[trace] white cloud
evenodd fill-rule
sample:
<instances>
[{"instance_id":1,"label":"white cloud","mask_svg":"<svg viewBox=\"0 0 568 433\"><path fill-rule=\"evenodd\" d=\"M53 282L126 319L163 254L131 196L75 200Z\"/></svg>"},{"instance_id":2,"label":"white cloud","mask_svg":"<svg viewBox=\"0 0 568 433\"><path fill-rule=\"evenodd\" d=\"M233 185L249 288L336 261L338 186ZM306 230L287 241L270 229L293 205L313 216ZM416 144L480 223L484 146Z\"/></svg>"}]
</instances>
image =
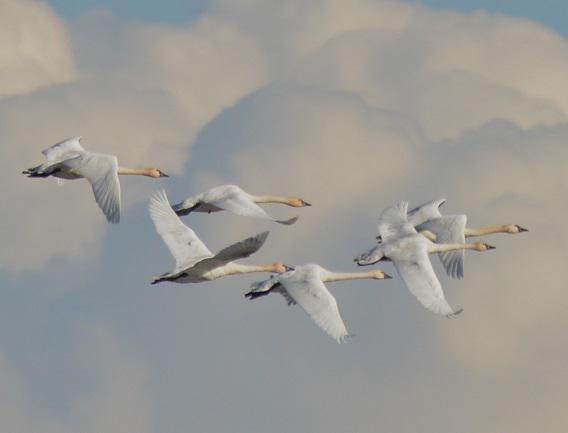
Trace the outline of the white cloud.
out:
<instances>
[{"instance_id":1,"label":"white cloud","mask_svg":"<svg viewBox=\"0 0 568 433\"><path fill-rule=\"evenodd\" d=\"M156 166L173 175L179 173L188 156L188 149L200 128L223 109L260 84L263 79L262 59L254 45L239 29L218 19L204 19L188 29L143 25L123 26L105 12L95 12L79 19L71 33L80 71L80 79L71 83L4 100L0 105L4 126L0 134L0 140L11 145L3 147L1 165L6 178L2 185L2 193L10 206L2 209L2 221L7 243L27 247L2 251L0 267L16 271L40 269L56 256L71 260L91 259L96 256L106 224L93 199L89 186L83 181L69 182L58 191L54 182L25 179L15 173L40 162L42 149L68 136L82 135L86 149L117 155L121 164L127 166ZM145 200L151 188L165 183L146 179L122 180L124 211L134 202ZM68 42L55 40L54 45L61 49L67 48ZM18 214L13 209L30 209L34 210ZM74 212L61 212L71 204ZM12 71L9 78L15 79L18 71ZM40 8L51 13L43 3ZM19 20L26 26L26 16ZM60 73L61 81L65 81L65 74ZM10 35L12 39L19 36L15 33Z\"/></svg>"},{"instance_id":2,"label":"white cloud","mask_svg":"<svg viewBox=\"0 0 568 433\"><path fill-rule=\"evenodd\" d=\"M66 356L76 360L72 367L87 373L80 379L91 385L86 386L86 392L76 397L62 414L37 404L33 397L33 384L26 383L22 376L22 372L4 359L0 359L0 376L3 386L0 392L1 414L5 430L15 433L41 432L50 433L75 432L80 431L97 433L103 431L111 433L148 432L153 431L153 405L150 397L151 391L148 386L146 366L124 347L124 342L119 341L108 329L99 326L81 333L82 342L75 346L77 353L65 353ZM70 378L79 372L74 370L68 372ZM68 383L63 388L72 384Z\"/></svg>"},{"instance_id":3,"label":"white cloud","mask_svg":"<svg viewBox=\"0 0 568 433\"><path fill-rule=\"evenodd\" d=\"M76 78L76 71L71 51L68 31L64 23L46 4L30 0L1 0L0 5L0 97L26 93L52 85L71 81Z\"/></svg>"}]
</instances>

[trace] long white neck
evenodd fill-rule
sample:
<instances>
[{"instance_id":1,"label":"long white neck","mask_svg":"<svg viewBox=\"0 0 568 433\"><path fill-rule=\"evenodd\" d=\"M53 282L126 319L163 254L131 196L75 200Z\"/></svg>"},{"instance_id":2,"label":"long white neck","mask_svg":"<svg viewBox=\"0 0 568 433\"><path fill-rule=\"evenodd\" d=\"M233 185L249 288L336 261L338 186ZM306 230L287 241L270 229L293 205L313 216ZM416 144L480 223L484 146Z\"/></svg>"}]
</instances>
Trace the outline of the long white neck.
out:
<instances>
[{"instance_id":1,"label":"long white neck","mask_svg":"<svg viewBox=\"0 0 568 433\"><path fill-rule=\"evenodd\" d=\"M377 279L378 273L383 271L371 270L373 271L357 272L335 272L327 271L324 273L322 273L321 279L325 282L329 282L349 280L362 279Z\"/></svg>"},{"instance_id":2,"label":"long white neck","mask_svg":"<svg viewBox=\"0 0 568 433\"><path fill-rule=\"evenodd\" d=\"M293 203L294 199L290 197L277 196L269 195L253 195L252 198L255 203L273 203L284 204L290 206L294 206Z\"/></svg>"},{"instance_id":3,"label":"long white neck","mask_svg":"<svg viewBox=\"0 0 568 433\"><path fill-rule=\"evenodd\" d=\"M279 272L279 268L277 264L272 264L250 265L235 263L232 262L226 265L226 275L241 274L247 273L264 272Z\"/></svg>"},{"instance_id":4,"label":"long white neck","mask_svg":"<svg viewBox=\"0 0 568 433\"><path fill-rule=\"evenodd\" d=\"M450 251L464 249L476 250L479 248L475 244L463 243L465 244L460 243L456 243L440 244L431 243L428 250L431 253Z\"/></svg>"},{"instance_id":5,"label":"long white neck","mask_svg":"<svg viewBox=\"0 0 568 433\"><path fill-rule=\"evenodd\" d=\"M465 237L470 237L479 236L496 233L509 233L509 225L500 225L496 226L490 226L478 228L465 228Z\"/></svg>"},{"instance_id":6,"label":"long white neck","mask_svg":"<svg viewBox=\"0 0 568 433\"><path fill-rule=\"evenodd\" d=\"M149 168L135 168L119 167L118 170L118 174L121 175L140 175L153 177L151 173L153 169Z\"/></svg>"}]
</instances>

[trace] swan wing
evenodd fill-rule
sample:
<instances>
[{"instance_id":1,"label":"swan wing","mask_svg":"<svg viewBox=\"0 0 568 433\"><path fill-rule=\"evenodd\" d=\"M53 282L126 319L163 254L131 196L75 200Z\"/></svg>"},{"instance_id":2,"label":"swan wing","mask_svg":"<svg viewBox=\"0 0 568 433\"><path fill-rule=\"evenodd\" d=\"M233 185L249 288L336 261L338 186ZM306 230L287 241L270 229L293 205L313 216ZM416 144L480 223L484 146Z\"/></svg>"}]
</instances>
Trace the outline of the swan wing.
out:
<instances>
[{"instance_id":1,"label":"swan wing","mask_svg":"<svg viewBox=\"0 0 568 433\"><path fill-rule=\"evenodd\" d=\"M43 150L42 153L50 162L61 161L80 154L85 153L85 149L80 144L81 137L74 137L62 141L48 148Z\"/></svg>"},{"instance_id":2,"label":"swan wing","mask_svg":"<svg viewBox=\"0 0 568 433\"><path fill-rule=\"evenodd\" d=\"M401 202L396 205L388 208L383 211L379 219L378 231L383 243L401 237L411 235L417 233L413 226L407 221L407 214L408 202Z\"/></svg>"},{"instance_id":3,"label":"swan wing","mask_svg":"<svg viewBox=\"0 0 568 433\"><path fill-rule=\"evenodd\" d=\"M167 196L164 190L160 190L153 195L150 200L149 210L151 218L158 233L170 251L176 262L176 268L189 267L205 257L211 257L212 253L197 236L194 231L184 224L175 213L170 206Z\"/></svg>"},{"instance_id":4,"label":"swan wing","mask_svg":"<svg viewBox=\"0 0 568 433\"><path fill-rule=\"evenodd\" d=\"M312 319L321 329L333 338L340 344L348 335L346 328L340 314L336 300L326 287L317 274L313 272L302 272L302 268L298 268L287 276L281 276L280 283L283 288L288 294Z\"/></svg>"},{"instance_id":5,"label":"swan wing","mask_svg":"<svg viewBox=\"0 0 568 433\"><path fill-rule=\"evenodd\" d=\"M419 225L430 219L436 218L442 215L439 209L446 201L446 199L443 198L427 202L407 212L408 221L414 226Z\"/></svg>"},{"instance_id":6,"label":"swan wing","mask_svg":"<svg viewBox=\"0 0 568 433\"><path fill-rule=\"evenodd\" d=\"M297 221L298 217L295 217L288 220L278 220L267 213L264 209L259 206L249 197L243 194L231 194L233 195L223 198L209 201L210 204L238 215L268 220L286 225L290 225Z\"/></svg>"},{"instance_id":7,"label":"swan wing","mask_svg":"<svg viewBox=\"0 0 568 433\"><path fill-rule=\"evenodd\" d=\"M417 227L417 231L425 229L430 231L436 235L436 243L465 243L465 231L467 220L466 215L443 215L443 216L429 220ZM437 253L439 258L446 271L447 275L453 278L461 279L464 275L464 264L465 250L457 250Z\"/></svg>"},{"instance_id":8,"label":"swan wing","mask_svg":"<svg viewBox=\"0 0 568 433\"><path fill-rule=\"evenodd\" d=\"M428 309L433 312L442 315L449 316L459 313L454 311L446 301L441 285L436 276L425 248L419 248L403 260L399 259L392 259L393 263L398 273L411 293Z\"/></svg>"},{"instance_id":9,"label":"swan wing","mask_svg":"<svg viewBox=\"0 0 568 433\"><path fill-rule=\"evenodd\" d=\"M212 257L209 257L199 261L195 266L198 267L200 272L204 272L219 267L236 260L248 257L260 249L268 236L269 232L268 231L256 235L231 245L225 248Z\"/></svg>"},{"instance_id":10,"label":"swan wing","mask_svg":"<svg viewBox=\"0 0 568 433\"><path fill-rule=\"evenodd\" d=\"M72 157L64 161L61 165L74 174L86 178L90 183L97 203L109 222L117 224L120 220L120 210L121 196L120 185L118 177L118 162L116 157L112 155L96 154L86 152L78 157Z\"/></svg>"}]
</instances>

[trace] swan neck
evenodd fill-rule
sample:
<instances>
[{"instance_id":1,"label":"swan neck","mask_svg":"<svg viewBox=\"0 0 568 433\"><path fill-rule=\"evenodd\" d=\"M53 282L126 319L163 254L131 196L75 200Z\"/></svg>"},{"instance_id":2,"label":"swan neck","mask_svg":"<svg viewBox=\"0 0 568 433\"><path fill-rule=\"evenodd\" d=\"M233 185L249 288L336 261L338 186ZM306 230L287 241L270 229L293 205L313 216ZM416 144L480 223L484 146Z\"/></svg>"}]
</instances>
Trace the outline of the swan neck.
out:
<instances>
[{"instance_id":1,"label":"swan neck","mask_svg":"<svg viewBox=\"0 0 568 433\"><path fill-rule=\"evenodd\" d=\"M121 175L136 175L151 176L150 171L151 173L151 168L135 168L119 167L118 170L118 174Z\"/></svg>"},{"instance_id":2,"label":"swan neck","mask_svg":"<svg viewBox=\"0 0 568 433\"><path fill-rule=\"evenodd\" d=\"M496 226L490 226L478 228L465 228L465 236L468 237L480 236L489 234L498 233L502 233L507 232L508 225L500 225Z\"/></svg>"},{"instance_id":3,"label":"swan neck","mask_svg":"<svg viewBox=\"0 0 568 433\"><path fill-rule=\"evenodd\" d=\"M293 203L293 199L289 197L278 196L270 195L256 195L258 196L253 196L253 201L256 203L273 203L284 204L289 206L293 206L292 201Z\"/></svg>"},{"instance_id":4,"label":"swan neck","mask_svg":"<svg viewBox=\"0 0 568 433\"><path fill-rule=\"evenodd\" d=\"M230 268L229 266L227 274L239 274L261 272L277 272L274 265L270 264L254 265L248 265L235 263L231 263Z\"/></svg>"},{"instance_id":5,"label":"swan neck","mask_svg":"<svg viewBox=\"0 0 568 433\"><path fill-rule=\"evenodd\" d=\"M475 244L462 243L434 244L433 242L429 250L430 253L444 252L449 251L464 249L475 249Z\"/></svg>"},{"instance_id":6,"label":"swan neck","mask_svg":"<svg viewBox=\"0 0 568 433\"><path fill-rule=\"evenodd\" d=\"M375 271L362 272L333 272L327 271L322 277L322 281L326 282L343 281L347 280L364 279L370 279L374 278Z\"/></svg>"}]
</instances>

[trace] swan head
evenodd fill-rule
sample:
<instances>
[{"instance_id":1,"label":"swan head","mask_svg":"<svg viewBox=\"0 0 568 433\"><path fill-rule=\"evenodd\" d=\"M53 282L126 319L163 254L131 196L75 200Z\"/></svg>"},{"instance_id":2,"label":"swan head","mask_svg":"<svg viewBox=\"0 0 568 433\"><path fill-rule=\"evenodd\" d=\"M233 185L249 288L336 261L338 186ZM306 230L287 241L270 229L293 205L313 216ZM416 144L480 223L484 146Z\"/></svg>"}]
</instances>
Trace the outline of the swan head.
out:
<instances>
[{"instance_id":1,"label":"swan head","mask_svg":"<svg viewBox=\"0 0 568 433\"><path fill-rule=\"evenodd\" d=\"M305 207L310 206L312 205L301 198L292 198L290 201L290 205L294 207Z\"/></svg>"},{"instance_id":2,"label":"swan head","mask_svg":"<svg viewBox=\"0 0 568 433\"><path fill-rule=\"evenodd\" d=\"M169 177L168 175L163 172L159 169L151 167L153 168L147 168L147 176L154 178Z\"/></svg>"},{"instance_id":3,"label":"swan head","mask_svg":"<svg viewBox=\"0 0 568 433\"><path fill-rule=\"evenodd\" d=\"M391 279L392 277L388 274L381 270L374 270L373 272L372 270L371 277L374 279Z\"/></svg>"},{"instance_id":4,"label":"swan head","mask_svg":"<svg viewBox=\"0 0 568 433\"><path fill-rule=\"evenodd\" d=\"M477 242L473 244L474 248L473 249L477 251L486 251L497 248L493 246L486 243L481 242Z\"/></svg>"},{"instance_id":5,"label":"swan head","mask_svg":"<svg viewBox=\"0 0 568 433\"><path fill-rule=\"evenodd\" d=\"M270 266L272 267L272 272L279 273L284 273L289 271L294 270L294 268L290 266L286 265L282 263L274 263Z\"/></svg>"},{"instance_id":6,"label":"swan head","mask_svg":"<svg viewBox=\"0 0 568 433\"><path fill-rule=\"evenodd\" d=\"M528 229L522 227L516 224L511 224L506 226L507 233L514 234L515 234L528 231Z\"/></svg>"}]
</instances>

